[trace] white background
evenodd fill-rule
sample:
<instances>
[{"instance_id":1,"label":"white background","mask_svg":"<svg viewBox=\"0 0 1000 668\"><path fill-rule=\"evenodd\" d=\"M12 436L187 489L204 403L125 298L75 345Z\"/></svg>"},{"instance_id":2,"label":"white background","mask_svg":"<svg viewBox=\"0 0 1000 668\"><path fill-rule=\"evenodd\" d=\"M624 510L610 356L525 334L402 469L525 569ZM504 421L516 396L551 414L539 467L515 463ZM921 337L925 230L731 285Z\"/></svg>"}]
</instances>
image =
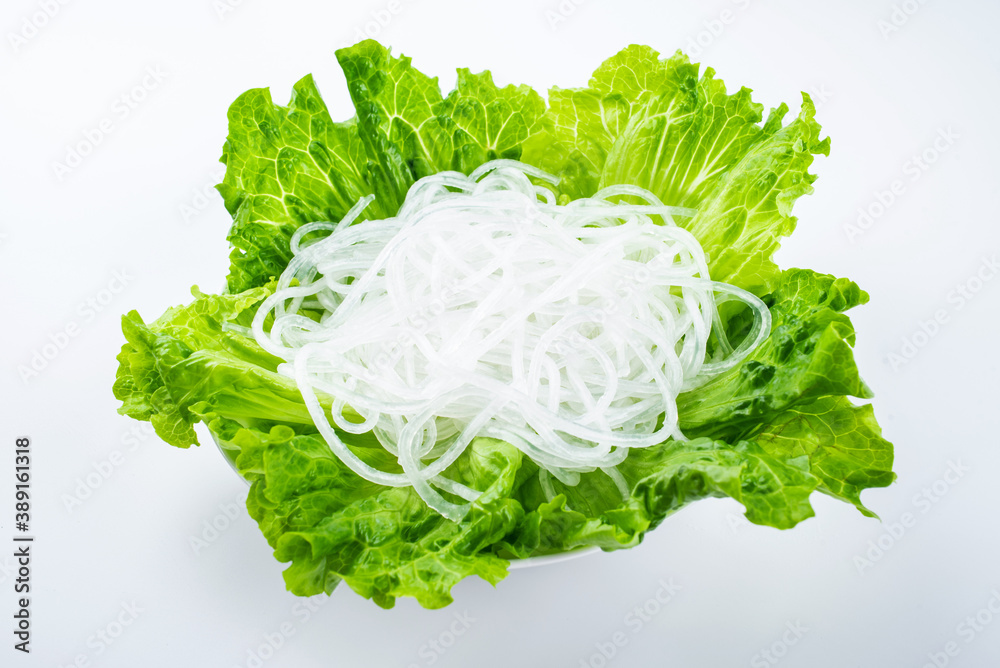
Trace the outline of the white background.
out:
<instances>
[{"instance_id":1,"label":"white background","mask_svg":"<svg viewBox=\"0 0 1000 668\"><path fill-rule=\"evenodd\" d=\"M250 667L267 638L280 647L262 663L267 667L372 666L600 666L614 636L625 640L607 666L771 666L762 649L785 667L950 665L973 668L1000 663L1000 617L974 631L962 620L999 609L997 314L1000 280L978 282L977 271L1000 250L997 211L999 4L985 1L903 2L910 15L878 1L711 0L706 2L559 2L306 1L55 2L47 19L38 0L5 0L0 15L0 205L3 340L0 495L0 665L7 666L171 666ZM496 588L469 579L455 588L452 607L428 612L406 599L388 612L342 588L312 613L284 589L279 564L240 504L247 490L212 445L188 451L171 448L116 413L112 392L121 313L136 308L147 320L187 298L190 284L217 291L226 272L228 216L215 192L228 104L247 88L268 86L283 105L295 80L312 71L336 120L353 114L333 52L366 30L451 88L455 67L492 70L498 83L523 82L540 89L584 85L595 66L628 43L648 43L667 55L680 47L716 69L732 91L746 84L768 108L786 100L796 109L800 90L813 91L833 153L816 161L817 191L795 205L801 226L778 255L782 266L804 266L854 279L872 294L872 303L851 314L858 330L857 362L876 393L876 414L896 449L897 484L863 496L883 524L817 493L816 517L787 532L748 525L732 500L703 501L670 518L638 548L514 573ZM14 436L27 434L34 440L33 652L14 653L8 630L14 602L10 550ZM78 167L59 180L52 167L108 117L112 129ZM23 380L18 369L70 324L78 332L38 375ZM126 118L115 100L141 83L148 67L163 73ZM872 208L897 179L900 193L865 230L855 229L859 208ZM238 517L197 555L189 542L214 521L223 526L233 503ZM137 618L108 646L95 635L131 617L122 606L138 606ZM85 480L117 451L119 464L92 490ZM681 588L667 605L651 603L669 580ZM458 638L448 635L457 613L473 620ZM639 625L628 612L644 604L656 612ZM932 337L921 335L920 324L944 313ZM969 301L956 297L959 284L980 289ZM98 311L85 302L110 296L109 286L119 291ZM924 153L935 161L921 170L911 159ZM431 640L452 645L441 653L429 648Z\"/></svg>"}]
</instances>

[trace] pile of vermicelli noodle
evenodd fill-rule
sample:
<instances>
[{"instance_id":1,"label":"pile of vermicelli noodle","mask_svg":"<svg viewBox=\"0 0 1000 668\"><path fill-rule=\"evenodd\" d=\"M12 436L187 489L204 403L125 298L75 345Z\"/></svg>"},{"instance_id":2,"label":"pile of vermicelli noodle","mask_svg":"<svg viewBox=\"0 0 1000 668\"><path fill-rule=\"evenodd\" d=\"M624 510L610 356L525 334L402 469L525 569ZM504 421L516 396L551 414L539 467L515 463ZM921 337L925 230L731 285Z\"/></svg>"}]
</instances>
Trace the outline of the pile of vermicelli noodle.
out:
<instances>
[{"instance_id":1,"label":"pile of vermicelli noodle","mask_svg":"<svg viewBox=\"0 0 1000 668\"><path fill-rule=\"evenodd\" d=\"M581 472L603 469L626 494L626 483L614 467L633 449L681 437L675 397L737 364L770 333L770 314L760 299L732 285L711 281L703 250L692 235L674 224L672 216L692 216L694 211L662 205L653 194L633 186L615 186L561 206L549 188L532 184L556 179L536 169L513 161L494 161L468 176L455 172L436 173L415 183L396 217L384 220L359 220L372 197L363 198L339 223L317 222L300 227L292 239L293 258L253 321L253 336L262 347L287 361L278 371L295 378L315 424L336 455L361 477L386 486L412 486L428 505L453 521L462 517L480 492L441 475L478 435L511 442L543 469L542 484L552 493L548 474L573 485ZM336 432L372 433L397 457L403 473L376 470L351 453ZM722 331L716 303L733 298L746 304L755 312L752 329L734 349Z\"/></svg>"}]
</instances>

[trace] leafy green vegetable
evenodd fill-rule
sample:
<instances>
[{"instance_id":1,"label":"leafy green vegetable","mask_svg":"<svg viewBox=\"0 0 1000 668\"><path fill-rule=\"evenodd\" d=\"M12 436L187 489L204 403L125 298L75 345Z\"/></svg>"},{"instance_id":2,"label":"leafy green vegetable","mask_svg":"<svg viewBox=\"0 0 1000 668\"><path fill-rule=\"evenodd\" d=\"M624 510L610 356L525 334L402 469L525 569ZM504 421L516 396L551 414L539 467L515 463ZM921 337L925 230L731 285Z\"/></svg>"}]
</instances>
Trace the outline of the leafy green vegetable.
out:
<instances>
[{"instance_id":1,"label":"leafy green vegetable","mask_svg":"<svg viewBox=\"0 0 1000 668\"><path fill-rule=\"evenodd\" d=\"M405 595L432 609L449 604L454 584L473 574L495 585L505 576L508 561L595 545L607 550L632 547L669 515L701 497L729 497L743 504L750 522L785 529L813 515L809 497L816 490L853 504L865 515L874 516L860 501L863 490L892 483L892 445L883 439L870 405L856 406L848 397L869 398L852 355L856 332L844 312L869 300L855 283L802 269L779 270L771 258L781 239L793 231L792 205L812 188L812 156L829 152L807 95L798 116L784 125L784 104L765 117L746 87L731 95L710 68L702 72L681 53L664 60L648 46L630 46L598 67L586 89L551 89L547 102L528 86L496 86L490 74L459 69L456 90L443 96L436 81L374 41L338 51L357 117L334 123L310 76L296 83L288 106L275 105L266 89L252 89L233 102L222 159L228 170L218 189L234 221L228 236L233 247L226 295L193 292L195 300L147 324L135 311L123 316L124 338L114 390L124 415L151 422L163 441L182 448L198 443L193 425L204 422L252 486L246 506L279 560L287 563L287 588L300 596L332 591L340 581L386 608ZM708 253L712 277L754 291L770 306L773 322L769 338L738 366L677 400L681 426L688 438L632 451L619 468L627 494L603 471L582 474L576 486L553 481L554 499L542 491L537 465L508 443L481 437L443 474L484 493L460 522L449 521L427 507L412 489L380 487L354 474L332 452L315 428L295 383L277 372L279 361L245 334L255 312L291 258L289 239L300 225L319 220L339 221L362 196L375 195L366 217L393 216L416 179L445 169L468 172L497 157L522 160L558 175L560 201L587 196L610 184L634 184L650 190L668 204L696 208L697 216L683 222ZM357 457L385 471L399 471L398 462L369 434L337 433ZM726 334L737 342L751 329L747 314L724 309Z\"/></svg>"},{"instance_id":2,"label":"leafy green vegetable","mask_svg":"<svg viewBox=\"0 0 1000 668\"><path fill-rule=\"evenodd\" d=\"M496 87L489 72L475 74L466 69L459 69L456 88L445 100L440 109L451 131L454 150L450 168L468 174L487 161L498 159L521 160L524 144L541 126L541 119L545 111L545 100L530 87L509 85L503 88Z\"/></svg>"},{"instance_id":3,"label":"leafy green vegetable","mask_svg":"<svg viewBox=\"0 0 1000 668\"><path fill-rule=\"evenodd\" d=\"M784 456L800 454L809 458L811 473L821 480L821 490L835 497L852 503L866 516L876 516L861 503L860 494L866 488L887 486L895 479L892 470L893 453L891 444L882 437L871 405L855 406L842 396L828 396L814 402L788 410L760 428L755 439L765 451L774 456Z\"/></svg>"},{"instance_id":4,"label":"leafy green vegetable","mask_svg":"<svg viewBox=\"0 0 1000 668\"><path fill-rule=\"evenodd\" d=\"M461 523L450 522L428 508L411 488L382 488L356 476L333 455L324 441L318 435L297 435L288 427L278 426L265 433L218 420L213 426L228 443L240 449L239 470L253 482L247 506L280 560L293 562L284 575L289 591L304 596L331 591L340 581L384 607L391 607L398 596L413 596L425 607L437 608L451 602L450 588L464 577L475 574L494 584L506 575L506 561L489 553L489 547L512 530L523 515L520 505L508 498L521 456L510 444L479 438L455 466L455 474L485 493ZM368 459L384 458L385 451L374 447L366 454L356 450Z\"/></svg>"},{"instance_id":5,"label":"leafy green vegetable","mask_svg":"<svg viewBox=\"0 0 1000 668\"><path fill-rule=\"evenodd\" d=\"M443 101L436 78L427 77L411 66L409 58L393 58L387 49L370 39L352 48L338 51L337 56L346 76L351 98L358 112L357 123L368 160L371 178L387 209L394 213L402 203L407 191L416 179L449 168L452 149L450 138L443 121L435 112Z\"/></svg>"},{"instance_id":6,"label":"leafy green vegetable","mask_svg":"<svg viewBox=\"0 0 1000 668\"><path fill-rule=\"evenodd\" d=\"M842 311L867 302L868 296L853 282L794 268L782 274L778 288L767 298L772 316L771 336L739 365L696 391L680 395L678 403L682 427L688 435L739 436L744 425L759 423L796 404L817 397L843 395L870 398L871 392L861 379L853 359L854 331L849 319Z\"/></svg>"},{"instance_id":7,"label":"leafy green vegetable","mask_svg":"<svg viewBox=\"0 0 1000 668\"><path fill-rule=\"evenodd\" d=\"M363 196L374 192L367 179L368 165L356 122L333 123L310 75L296 83L288 108L274 105L267 89L253 89L240 96L229 109L229 135L223 148L222 162L228 165L224 179L218 188L234 221L228 237L233 246L228 287L231 293L262 286L282 271L291 258L289 239L298 226L310 221L339 219ZM391 215L396 209L373 209L372 215Z\"/></svg>"},{"instance_id":8,"label":"leafy green vegetable","mask_svg":"<svg viewBox=\"0 0 1000 668\"><path fill-rule=\"evenodd\" d=\"M698 238L712 262L713 279L728 282L763 296L774 287L779 271L770 259L781 239L793 231L796 220L790 216L791 206L799 196L809 193L815 177L807 172L815 154L829 154L829 140L819 140L820 126L814 121L814 105L805 93L801 115L787 126L781 126L788 109L784 104L772 111L762 127L762 106L753 102L746 87L731 96L710 67L698 78L698 67L680 52L664 62L650 47L630 46L604 63L595 73L588 88L550 91L550 109L543 121L544 130L531 140L525 159L564 178L560 187L573 198L592 195L599 188L614 184L633 184L646 188L671 205L697 208L699 214L685 226Z\"/></svg>"}]
</instances>

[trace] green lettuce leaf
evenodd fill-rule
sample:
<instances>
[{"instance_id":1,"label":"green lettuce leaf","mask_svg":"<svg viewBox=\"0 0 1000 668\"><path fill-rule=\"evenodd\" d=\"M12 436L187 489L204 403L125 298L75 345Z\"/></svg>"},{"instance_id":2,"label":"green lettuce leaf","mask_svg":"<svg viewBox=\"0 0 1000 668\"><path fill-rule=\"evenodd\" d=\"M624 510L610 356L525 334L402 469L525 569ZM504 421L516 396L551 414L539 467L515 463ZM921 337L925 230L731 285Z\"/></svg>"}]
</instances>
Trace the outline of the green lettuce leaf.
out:
<instances>
[{"instance_id":1,"label":"green lettuce leaf","mask_svg":"<svg viewBox=\"0 0 1000 668\"><path fill-rule=\"evenodd\" d=\"M625 498L607 475L599 471L582 475L579 484L572 486L552 481L558 496L546 502L533 480L518 496L531 510L518 528L501 546L507 552L521 558L564 551L586 546L597 546L607 550L631 547L639 543L644 533L656 527L667 517L691 502L710 497L729 497L743 504L750 522L780 528L789 528L814 514L808 500L821 481L809 471L809 458L800 454L790 457L783 453L767 453L756 442L742 441L733 446L708 439L697 439L690 441L669 441L661 445L636 450L617 468L629 485L630 494Z\"/></svg>"},{"instance_id":2,"label":"green lettuce leaf","mask_svg":"<svg viewBox=\"0 0 1000 668\"><path fill-rule=\"evenodd\" d=\"M668 62L660 60L657 52L646 46L632 45L603 63L595 72L587 88L575 89L551 88L549 92L549 111L542 117L540 130L526 143L524 160L561 177L560 190L571 199L592 196L599 188L607 159L618 138L625 130L633 114L638 113L652 96L678 91L678 81L692 74L690 64L683 73L677 72L677 66L687 59L677 58Z\"/></svg>"},{"instance_id":3,"label":"green lettuce leaf","mask_svg":"<svg viewBox=\"0 0 1000 668\"><path fill-rule=\"evenodd\" d=\"M437 112L443 100L436 78L428 77L412 67L410 58L394 58L388 49L370 39L349 48L338 50L337 57L347 79L348 89L357 112L357 122L375 188L384 195L386 208L394 213L402 203L409 188L416 179L449 168L453 151L450 134Z\"/></svg>"},{"instance_id":4,"label":"green lettuce leaf","mask_svg":"<svg viewBox=\"0 0 1000 668\"><path fill-rule=\"evenodd\" d=\"M542 498L535 475L521 481L523 469L538 470L511 445L491 439L478 438L446 474L485 492L461 522L450 522L429 509L411 489L380 487L357 476L339 461L317 434L297 434L286 426L274 426L268 434L216 417L210 427L223 446L238 451L237 467L253 485L247 506L280 560L291 563L284 575L290 592L305 596L332 591L342 580L358 593L390 608L399 595L414 596L424 607L438 607L451 603L450 587L472 574L495 584L505 576L509 559L543 555L589 546L617 549L638 545L644 533L687 504L706 497L730 497L746 505L748 520L785 529L813 515L808 497L821 483L810 471L808 455L767 454L756 442L744 441L734 446L705 439L669 443L638 451L619 468L632 490L626 499L601 471L584 475L577 486L556 485L560 492L551 502ZM374 465L389 466L387 453L376 444L351 448Z\"/></svg>"},{"instance_id":5,"label":"green lettuce leaf","mask_svg":"<svg viewBox=\"0 0 1000 668\"><path fill-rule=\"evenodd\" d=\"M520 506L509 497L521 459L520 452L508 444L490 439L477 438L447 473L484 492L461 522L449 521L427 507L412 489L380 487L357 476L336 458L319 435L298 435L288 427L276 426L267 433L238 426L230 421L215 419L211 429L227 447L240 450L236 465L252 484L247 507L274 550L277 560L291 563L284 575L289 590L303 597L331 591L342 581L355 591L385 608L392 607L399 596L412 596L424 607L439 608L453 601L449 590L463 578L476 575L495 585L506 575L507 561L491 553L488 548L512 530L523 515ZM372 462L386 458L384 449L354 448L357 453Z\"/></svg>"},{"instance_id":6,"label":"green lettuce leaf","mask_svg":"<svg viewBox=\"0 0 1000 668\"><path fill-rule=\"evenodd\" d=\"M240 96L229 109L229 131L221 160L226 166L226 174L218 189L234 221L227 238L233 246L228 291L234 293L264 285L280 274L291 258L289 239L296 229L304 223L324 220L337 221L363 196L374 193L382 196L368 214L380 218L396 211L381 204L389 195L374 190L367 177L367 160L355 121L334 124L311 76L307 76L295 84L288 107L274 105L268 89L253 89Z\"/></svg>"},{"instance_id":7,"label":"green lettuce leaf","mask_svg":"<svg viewBox=\"0 0 1000 668\"><path fill-rule=\"evenodd\" d=\"M882 437L880 428L875 419L871 404L856 406L843 396L825 398L784 412L759 429L754 439L771 456L792 456L803 455L809 457L811 473L821 480L820 491L853 504L866 516L878 517L861 503L860 494L865 489L889 486L896 478L892 471L893 455L892 445Z\"/></svg>"},{"instance_id":8,"label":"green lettuce leaf","mask_svg":"<svg viewBox=\"0 0 1000 668\"><path fill-rule=\"evenodd\" d=\"M762 296L774 288L779 272L771 259L782 238L792 232L796 221L790 214L793 203L801 195L810 193L815 177L807 172L815 154L829 154L829 140L819 140L820 126L814 121L814 105L804 93L801 115L786 126L781 125L788 109L785 104L772 111L762 126L762 106L752 101L748 87L730 95L710 67L699 78L698 67L680 52L665 61L650 47L630 46L598 67L586 89L550 90L550 109L542 121L543 130L531 140L524 159L564 178L559 188L572 199L594 194L599 188L616 184L633 184L650 190L666 204L698 209L696 217L679 222L696 235L708 256L712 278L737 285Z\"/></svg>"},{"instance_id":9,"label":"green lettuce leaf","mask_svg":"<svg viewBox=\"0 0 1000 668\"><path fill-rule=\"evenodd\" d=\"M772 324L770 336L739 365L699 388L679 395L677 402L681 428L688 436L739 437L749 426L765 422L782 411L799 403L826 396L846 395L869 399L873 394L860 377L853 355L855 330L843 311L868 301L868 295L851 281L800 269L783 272L777 289L765 299L771 310Z\"/></svg>"},{"instance_id":10,"label":"green lettuce leaf","mask_svg":"<svg viewBox=\"0 0 1000 668\"><path fill-rule=\"evenodd\" d=\"M489 72L475 74L464 68L458 70L456 89L445 99L440 109L452 133L453 154L450 168L467 174L486 162L497 159L521 160L524 142L539 130L546 105L544 99L530 87L509 85L502 88L496 86Z\"/></svg>"},{"instance_id":11,"label":"green lettuce leaf","mask_svg":"<svg viewBox=\"0 0 1000 668\"><path fill-rule=\"evenodd\" d=\"M787 127L781 123L789 108L784 103L770 113L757 142L749 146L738 162L725 176L714 193L698 206L700 212L684 226L698 238L709 257L712 279L734 284L761 296L772 289L779 279L780 271L772 259L782 237L791 235L797 221L790 213L797 197L812 193L815 177L807 171L816 154L829 155L829 139L819 140L820 127L814 120L815 108L809 96L803 92L802 111Z\"/></svg>"},{"instance_id":12,"label":"green lettuce leaf","mask_svg":"<svg viewBox=\"0 0 1000 668\"><path fill-rule=\"evenodd\" d=\"M251 423L281 421L307 425L312 424L295 382L276 373L279 360L260 348L253 339L222 325L248 326L257 306L271 291L267 288L258 288L234 295L204 295L195 288L196 300L187 306L173 308L148 326L135 310L122 317L122 327L127 341L118 357L119 365L114 390L115 396L123 402L120 413L151 422L159 436L172 445L183 447L199 444L193 426L207 412L245 420Z\"/></svg>"}]
</instances>

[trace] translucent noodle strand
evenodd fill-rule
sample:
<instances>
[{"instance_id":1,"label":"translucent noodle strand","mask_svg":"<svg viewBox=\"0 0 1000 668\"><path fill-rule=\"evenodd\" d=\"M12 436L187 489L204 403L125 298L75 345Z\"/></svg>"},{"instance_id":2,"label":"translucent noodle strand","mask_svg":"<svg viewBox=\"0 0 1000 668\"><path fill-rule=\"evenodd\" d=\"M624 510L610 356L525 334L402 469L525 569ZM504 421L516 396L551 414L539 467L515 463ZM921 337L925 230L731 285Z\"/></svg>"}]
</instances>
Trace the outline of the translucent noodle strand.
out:
<instances>
[{"instance_id":1,"label":"translucent noodle strand","mask_svg":"<svg viewBox=\"0 0 1000 668\"><path fill-rule=\"evenodd\" d=\"M675 224L675 218L694 216L692 209L664 205L653 194L635 186L618 185L564 205L557 204L556 177L516 161L500 160L482 166L469 176L449 171L422 178L411 188L397 216L383 220L361 220L373 196L363 197L340 222L313 222L298 229L290 241L293 258L252 321L251 334L264 349L286 361L278 370L296 381L314 423L337 457L360 476L382 485L413 488L430 507L451 520L461 519L481 492L446 477L446 472L478 436L506 440L539 465L541 487L548 498L555 494L552 479L573 486L581 473L602 469L625 496L629 485L617 468L631 450L685 437L678 426L677 396L734 367L770 334L769 310L757 297L735 286L710 280L705 254L694 236ZM337 434L371 432L398 461L403 472L380 471L358 458ZM741 341L730 342L722 331L718 304L733 300L746 304L754 320Z\"/></svg>"}]
</instances>

